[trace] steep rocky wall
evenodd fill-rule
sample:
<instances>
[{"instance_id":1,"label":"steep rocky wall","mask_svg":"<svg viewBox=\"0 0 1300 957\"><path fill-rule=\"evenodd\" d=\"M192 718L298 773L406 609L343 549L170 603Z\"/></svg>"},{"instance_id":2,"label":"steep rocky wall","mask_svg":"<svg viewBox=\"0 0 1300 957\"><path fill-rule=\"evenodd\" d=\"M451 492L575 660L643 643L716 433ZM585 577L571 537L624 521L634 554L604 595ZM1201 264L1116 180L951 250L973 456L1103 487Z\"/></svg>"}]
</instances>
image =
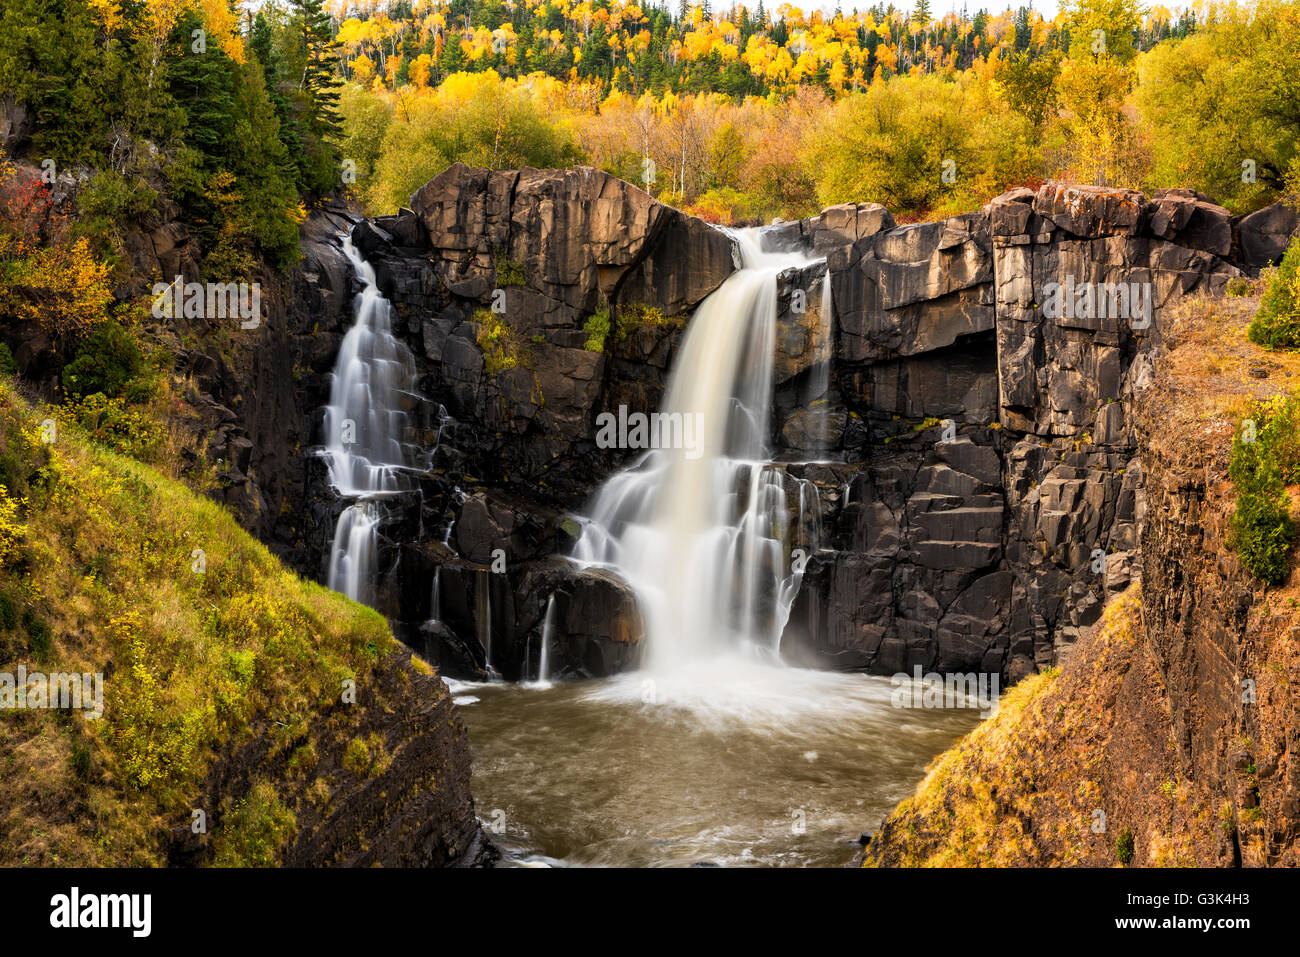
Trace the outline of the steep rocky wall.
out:
<instances>
[{"instance_id":1,"label":"steep rocky wall","mask_svg":"<svg viewBox=\"0 0 1300 957\"><path fill-rule=\"evenodd\" d=\"M1300 831L1300 758L1296 739L1300 569L1278 588L1265 588L1239 564L1228 533L1236 495L1226 473L1242 400L1268 397L1294 382L1300 359L1265 355L1244 338L1254 300L1188 300L1177 311L1152 375L1130 405L1137 450L1145 463L1146 509L1136 528L1141 587L1108 607L1105 624L1087 633L1058 678L1046 676L1013 691L995 718L938 760L915 796L895 809L868 846L868 861L885 865L995 863L1005 865L1116 864L1118 838L1130 834L1133 865L1224 866L1295 865ZM1097 809L1105 813L1105 831L1094 829Z\"/></svg>"},{"instance_id":2,"label":"steep rocky wall","mask_svg":"<svg viewBox=\"0 0 1300 957\"><path fill-rule=\"evenodd\" d=\"M937 222L900 226L878 204L847 205L764 231L764 243L805 248L826 262L788 271L780 279L772 440L787 473L797 544L813 553L782 647L801 661L888 673L915 665L1022 677L1060 659L1130 578L1144 483L1130 423L1133 387L1147 375L1166 309L1189 292L1212 292L1281 247L1294 216L1271 209L1240 219L1189 191L1137 192L1049 185L1005 194L980 211ZM393 503L382 527L380 606L408 642L457 671L478 672L490 643L494 663L511 678L535 668L546 601L553 593L571 621L560 653L564 668L600 674L634 663L640 626L628 591L608 576L584 585L580 603L567 554L578 530L571 516L629 453L595 447L595 416L606 410L655 411L690 311L736 267L727 235L597 170L487 172L456 165L416 191L410 210L357 225L354 237L395 309L394 329L416 352L422 400L412 404L424 443L438 448L418 495ZM316 456L329 377L357 287L334 238L357 220L338 210L314 218L304 239L305 265L257 348L212 380L265 384L235 391L258 406L235 414L246 426L225 440L237 468L224 494L277 550L307 574L322 576L338 507ZM1044 286L1067 277L1077 284L1136 283L1153 291L1149 326L1126 315L1048 317ZM833 354L828 397L810 404L808 390L826 342ZM587 349L593 317L609 316L603 351ZM822 309L820 291L829 273L832 309ZM441 609L433 609L432 582L439 568Z\"/></svg>"},{"instance_id":3,"label":"steep rocky wall","mask_svg":"<svg viewBox=\"0 0 1300 957\"><path fill-rule=\"evenodd\" d=\"M1300 706L1293 689L1300 676L1296 639L1300 636L1300 577L1295 570L1279 588L1267 588L1242 568L1232 547L1229 524L1236 496L1227 474L1239 403L1243 398L1264 398L1290 388L1300 367L1290 356L1283 369L1244 338L1254 301L1246 299L1244 309L1207 309L1177 337L1153 388L1144 394L1135 411L1146 467L1148 510L1139 532L1146 652L1159 670L1170 702L1172 734L1180 774L1210 790L1232 824L1235 859L1248 866L1297 862L1297 839L1300 835Z\"/></svg>"},{"instance_id":4,"label":"steep rocky wall","mask_svg":"<svg viewBox=\"0 0 1300 957\"><path fill-rule=\"evenodd\" d=\"M1131 191L1046 185L1036 193L1021 189L1000 197L979 213L898 228L879 207L839 208L799 227L807 242L828 254L838 327L836 373L844 405L868 424L866 446L844 452L862 460L847 480L847 505L831 500L829 548L819 551L792 618L788 641L810 658L887 673L919 666L946 671L998 671L1013 681L1063 658L1083 629L1095 623L1105 599L1128 586L1142 504L1142 466L1128 422L1134 385L1144 378L1168 308L1187 293L1217 291L1240 270L1225 258L1232 249L1232 221L1226 211L1190 193L1166 190L1151 200ZM1079 285L1137 284L1151 296L1151 315L1047 315L1048 282ZM853 225L828 231L822 221Z\"/></svg>"}]
</instances>

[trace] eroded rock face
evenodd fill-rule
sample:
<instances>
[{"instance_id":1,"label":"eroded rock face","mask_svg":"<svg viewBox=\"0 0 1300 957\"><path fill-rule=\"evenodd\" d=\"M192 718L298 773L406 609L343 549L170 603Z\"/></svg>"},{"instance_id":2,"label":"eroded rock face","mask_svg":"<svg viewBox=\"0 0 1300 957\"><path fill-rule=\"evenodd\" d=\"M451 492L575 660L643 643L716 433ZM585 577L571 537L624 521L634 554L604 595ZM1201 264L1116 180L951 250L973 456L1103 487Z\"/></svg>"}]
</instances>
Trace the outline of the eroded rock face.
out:
<instances>
[{"instance_id":1,"label":"eroded rock face","mask_svg":"<svg viewBox=\"0 0 1300 957\"><path fill-rule=\"evenodd\" d=\"M1001 413L1005 426L1048 436L1076 434L1090 425L1102 404L1120 396L1124 374L1135 353L1147 348L1157 334L1161 313L1173 299L1192 292L1216 292L1241 271L1220 257L1231 249L1231 231L1227 212L1184 191L1169 191L1154 205L1134 191L1060 186L1048 183L1032 197L1024 190L998 198L987 208L993 236ZM1059 287L1059 308L1053 309L1053 285Z\"/></svg>"},{"instance_id":2,"label":"eroded rock face","mask_svg":"<svg viewBox=\"0 0 1300 957\"><path fill-rule=\"evenodd\" d=\"M579 317L615 301L646 303L672 316L697 304L733 269L730 242L723 233L656 201L640 189L588 166L562 171L487 171L456 164L413 194L411 205L438 263L438 276L454 294L483 299L486 291L508 285L502 266L522 268L529 296L528 311L541 314L544 326L572 326Z\"/></svg>"},{"instance_id":3,"label":"eroded rock face","mask_svg":"<svg viewBox=\"0 0 1300 957\"><path fill-rule=\"evenodd\" d=\"M840 335L839 357L846 362L873 361L926 352L952 345L959 337L993 329L992 298L988 294L993 272L987 218L977 213L948 220L893 228L891 221L875 216L867 217L867 226L882 226L844 246L832 247L829 237L814 237L826 250Z\"/></svg>"},{"instance_id":4,"label":"eroded rock face","mask_svg":"<svg viewBox=\"0 0 1300 957\"><path fill-rule=\"evenodd\" d=\"M1131 423L1133 400L1149 380L1164 309L1181 294L1216 290L1278 240L1290 220L1269 210L1235 221L1207 198L1176 189L1155 194L1051 184L1008 192L974 214L900 227L878 204L843 205L763 232L766 247L800 247L826 262L789 270L779 281L771 439L791 483L801 483L807 507L800 538L812 554L782 646L790 656L824 665L889 673L913 667L999 672L1011 681L1061 659L1111 595L1137 574L1132 558L1144 500ZM570 518L628 455L595 447L595 417L604 411L657 409L689 312L736 268L727 235L595 169L490 171L454 166L415 193L408 210L357 225L354 236L394 308L394 330L416 353L421 394L446 415L425 427L438 448L415 496L387 512L380 535L380 606L402 637L455 674L483 675L489 664L509 679L535 675L546 606L553 595L565 639L552 656L559 675L604 674L638 661L642 625L630 592L606 573L580 575L566 559L579 529ZM301 277L281 294L255 354L232 369L220 355L189 358L211 404L209 429L232 477L222 496L304 573L321 578L338 509L314 447L334 359L357 286L334 238L357 220L335 209L309 221ZM1150 313L1049 309L1048 283L1149 290ZM604 343L590 340L608 309ZM440 608L433 607L432 582L439 568ZM829 276L830 308L820 295Z\"/></svg>"},{"instance_id":5,"label":"eroded rock face","mask_svg":"<svg viewBox=\"0 0 1300 957\"><path fill-rule=\"evenodd\" d=\"M997 671L1012 681L1064 658L1110 596L1125 588L1135 571L1136 529L1143 513L1142 469L1130 423L1134 398L1150 381L1149 353L1159 345L1161 315L1175 298L1193 292L1215 293L1240 270L1227 258L1233 249L1231 216L1219 206L1190 190L1164 190L1149 199L1134 191L1049 184L1036 191L1012 190L976 214L900 229L878 216L865 217L865 227L820 236L832 275L837 335L834 382L841 400L864 424L862 445L843 443L848 470L838 470L822 496L829 538L812 563L791 617L785 648L800 659L887 673L920 666L946 671ZM1050 284L1105 296L1123 286L1124 308L1054 310L1049 304ZM816 413L791 413L780 434L787 447L798 448ZM819 220L785 229L810 244ZM861 222L842 207L833 213L841 221Z\"/></svg>"}]
</instances>

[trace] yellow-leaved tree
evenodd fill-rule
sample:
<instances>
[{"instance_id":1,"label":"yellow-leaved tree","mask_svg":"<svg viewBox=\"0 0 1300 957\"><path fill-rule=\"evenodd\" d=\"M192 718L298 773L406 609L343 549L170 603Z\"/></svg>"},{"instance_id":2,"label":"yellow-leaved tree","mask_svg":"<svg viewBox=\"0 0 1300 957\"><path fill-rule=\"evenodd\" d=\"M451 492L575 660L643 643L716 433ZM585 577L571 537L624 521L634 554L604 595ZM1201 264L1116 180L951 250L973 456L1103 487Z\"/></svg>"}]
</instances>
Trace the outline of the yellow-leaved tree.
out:
<instances>
[{"instance_id":1,"label":"yellow-leaved tree","mask_svg":"<svg viewBox=\"0 0 1300 957\"><path fill-rule=\"evenodd\" d=\"M1138 186L1145 169L1134 126L1126 113L1126 99L1134 81L1132 64L1136 54L1131 40L1142 18L1136 0L1077 0L1063 7L1069 44L1067 57L1062 61L1056 80L1056 94L1064 113L1055 132L1067 171L1072 179L1097 185Z\"/></svg>"}]
</instances>

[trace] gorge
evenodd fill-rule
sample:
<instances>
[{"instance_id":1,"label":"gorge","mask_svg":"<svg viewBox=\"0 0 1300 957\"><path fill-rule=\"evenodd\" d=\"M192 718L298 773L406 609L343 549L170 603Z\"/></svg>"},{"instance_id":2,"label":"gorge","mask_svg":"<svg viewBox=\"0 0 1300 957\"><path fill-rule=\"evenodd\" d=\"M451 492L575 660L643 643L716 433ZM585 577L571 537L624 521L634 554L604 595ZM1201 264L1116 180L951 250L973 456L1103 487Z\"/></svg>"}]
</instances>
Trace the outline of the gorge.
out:
<instances>
[{"instance_id":1,"label":"gorge","mask_svg":"<svg viewBox=\"0 0 1300 957\"><path fill-rule=\"evenodd\" d=\"M391 333L414 357L405 442L430 454L427 468L403 472L410 484L373 514L373 602L401 638L452 677L472 732L503 738L502 751L478 762L493 801L492 776L517 778L524 745L506 730L534 723L571 747L597 733L590 709L602 705L609 732L654 741L668 732L644 723L645 675L665 702L679 701L700 734L747 714L749 733L803 726L816 739L817 711L837 701L824 741L859 741L896 720L877 676L922 669L998 675L1008 685L1062 662L1139 572L1147 488L1136 406L1156 375L1163 318L1184 296L1214 293L1278 255L1295 223L1280 206L1239 219L1190 191L1164 190L1149 199L1131 191L1049 184L1000 196L978 213L898 227L883 207L861 203L736 238L652 200L638 189L592 169L491 171L454 166L414 194L409 211L368 221L329 210L309 225L304 272L268 331L286 347L252 362L255 370L292 360L320 374L276 393L295 414L266 417L234 368L213 371L251 406L240 421L256 451L290 428L297 454L281 464L253 457L226 489L227 503L288 562L317 579L336 561L335 529L349 505L312 445L329 443L324 385L348 321L355 273L336 236L348 232L391 308ZM599 413L691 410L709 407L702 457L600 448L594 424ZM867 799L856 826L839 819L821 836L837 841L870 824L915 783L925 762L976 720L973 712L911 725L923 743L899 759L902 772ZM1155 320L1083 310L1047 317L1043 285L1069 277L1081 285L1145 284ZM733 631L763 651L692 679L673 668L702 644ZM604 682L535 692L483 681L494 672L508 680L595 678ZM790 752L779 774L787 778L805 750L844 770L855 762L821 744ZM758 814L788 830L792 797L782 795ZM640 849L589 859L650 862ZM561 834L550 857L575 851L573 834ZM799 573L787 564L796 548L806 551ZM794 670L763 665L778 653ZM691 852L730 860L717 846ZM728 680L747 690L728 701Z\"/></svg>"}]
</instances>

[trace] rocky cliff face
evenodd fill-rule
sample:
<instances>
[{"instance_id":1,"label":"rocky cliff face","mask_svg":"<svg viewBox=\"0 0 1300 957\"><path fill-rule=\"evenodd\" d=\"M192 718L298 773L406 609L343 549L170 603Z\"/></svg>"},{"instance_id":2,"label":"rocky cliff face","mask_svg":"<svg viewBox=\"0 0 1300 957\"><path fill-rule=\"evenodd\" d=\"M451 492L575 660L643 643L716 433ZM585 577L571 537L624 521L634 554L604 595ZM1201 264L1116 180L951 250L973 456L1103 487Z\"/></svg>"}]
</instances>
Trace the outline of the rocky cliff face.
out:
<instances>
[{"instance_id":1,"label":"rocky cliff face","mask_svg":"<svg viewBox=\"0 0 1300 957\"><path fill-rule=\"evenodd\" d=\"M945 221L897 228L879 206L837 208L797 227L803 240L828 256L837 326L835 374L846 410L864 423L861 446L843 445L848 470L832 469L845 490L826 515L831 547L819 552L796 607L788 638L816 657L885 673L920 667L945 671L1000 671L1012 681L1063 658L1081 631L1096 622L1105 599L1128 585L1142 506L1142 468L1129 421L1134 390L1150 373L1149 354L1159 341L1162 318L1179 298L1191 292L1214 292L1250 262L1232 263L1233 224L1226 211L1188 192L1164 191L1150 201L1135 192L1049 185L999 196L985 210ZM1097 297L1092 307L1051 308L1052 283ZM1100 301L1121 287L1151 306Z\"/></svg>"},{"instance_id":2,"label":"rocky cliff face","mask_svg":"<svg viewBox=\"0 0 1300 957\"><path fill-rule=\"evenodd\" d=\"M812 556L782 647L799 660L888 673L916 665L950 671L998 671L1013 681L1061 659L1132 576L1145 475L1132 430L1133 390L1146 380L1167 309L1187 293L1219 291L1227 280L1275 258L1295 217L1281 209L1239 218L1188 191L1134 192L1049 184L1004 195L977 213L902 227L878 204L848 205L764 231L765 244L800 245L826 260L780 279L772 440L802 507L793 517ZM641 629L632 595L612 576L578 578L565 560L577 528L570 516L628 454L595 447L595 417L604 410L655 411L689 312L736 268L728 236L597 170L487 172L456 165L418 190L408 211L363 223L337 209L315 217L304 239L304 270L282 293L257 346L230 362L207 354L188 357L224 423L213 431L232 465L225 497L259 535L308 575L321 577L338 508L319 458L320 414L356 284L333 236L349 227L395 309L395 331L417 354L424 443L438 448L417 493L394 502L381 527L380 607L407 641L454 671L480 673L487 653L508 678L535 670L545 603L555 594L562 636L557 665L571 673L602 674L634 663ZM832 351L829 399L808 403L809 378L826 348ZM832 308L819 308L828 276Z\"/></svg>"},{"instance_id":3,"label":"rocky cliff face","mask_svg":"<svg viewBox=\"0 0 1300 957\"><path fill-rule=\"evenodd\" d=\"M294 813L295 829L276 859L285 867L471 867L489 865L498 856L476 819L470 787L470 750L466 732L445 685L424 666L414 665L409 651L397 651L381 662L366 690L368 698L358 717L341 703L325 710L307 731L288 741L282 724L267 722L245 743L222 754L208 772L199 802L228 814L248 800L258 781L272 781L278 802ZM170 865L211 864L213 846L194 834L187 819L171 830ZM364 758L357 758L357 742L365 742Z\"/></svg>"},{"instance_id":4,"label":"rocky cliff face","mask_svg":"<svg viewBox=\"0 0 1300 957\"><path fill-rule=\"evenodd\" d=\"M1138 526L1139 591L1111 604L1104 623L1086 636L1058 677L1043 675L1014 690L995 718L938 760L916 794L890 815L868 847L868 861L884 865L992 863L1018 865L1079 863L1093 865L1261 866L1295 864L1300 833L1300 762L1297 758L1297 703L1292 689L1300 674L1296 648L1299 571L1279 588L1265 588L1241 567L1229 543L1229 524L1236 496L1226 474L1241 401L1268 397L1295 381L1300 359L1263 354L1244 337L1255 301L1188 300L1168 328L1153 378L1137 394L1130 421L1144 465L1145 512Z\"/></svg>"}]
</instances>

